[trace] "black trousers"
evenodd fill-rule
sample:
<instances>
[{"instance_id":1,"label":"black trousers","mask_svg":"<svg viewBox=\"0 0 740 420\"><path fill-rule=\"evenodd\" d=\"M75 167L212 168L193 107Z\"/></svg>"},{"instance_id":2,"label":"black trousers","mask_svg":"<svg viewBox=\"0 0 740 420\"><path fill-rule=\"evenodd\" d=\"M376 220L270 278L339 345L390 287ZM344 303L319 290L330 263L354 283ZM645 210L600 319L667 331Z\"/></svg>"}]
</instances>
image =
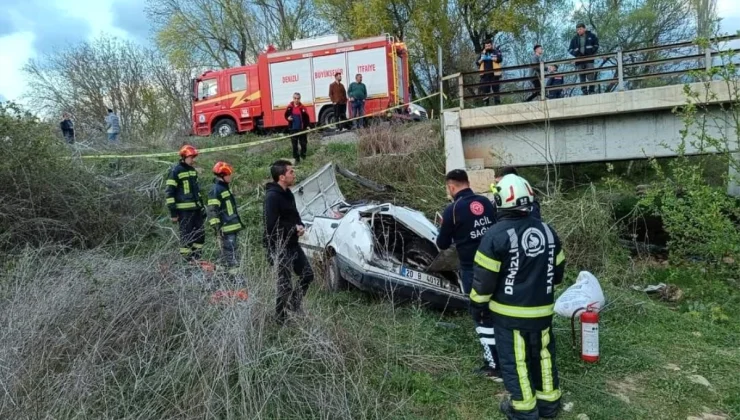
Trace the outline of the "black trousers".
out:
<instances>
[{"instance_id":1,"label":"black trousers","mask_svg":"<svg viewBox=\"0 0 740 420\"><path fill-rule=\"evenodd\" d=\"M302 300L306 293L310 285L314 280L314 274L311 266L303 250L298 245L294 245L276 253L272 252L268 252L269 261L272 266L278 264L277 296L276 301L276 315L279 322L284 321L286 316L286 310L300 310ZM299 278L298 283L293 285L291 279L291 272L296 274Z\"/></svg>"},{"instance_id":2,"label":"black trousers","mask_svg":"<svg viewBox=\"0 0 740 420\"><path fill-rule=\"evenodd\" d=\"M347 123L341 123L339 122L347 120L346 112L347 108L347 104L337 104L339 103L333 105L334 115L336 124L335 127L337 129L344 127L346 127Z\"/></svg>"},{"instance_id":3,"label":"black trousers","mask_svg":"<svg viewBox=\"0 0 740 420\"><path fill-rule=\"evenodd\" d=\"M307 148L307 134L304 132L298 132L293 134L291 138L293 156L296 162L306 158ZM300 145L300 154L299 151L299 143Z\"/></svg>"},{"instance_id":4,"label":"black trousers","mask_svg":"<svg viewBox=\"0 0 740 420\"><path fill-rule=\"evenodd\" d=\"M530 101L534 99L541 94L541 83L539 77L536 77L531 80L533 87L538 90L527 97L525 101Z\"/></svg>"},{"instance_id":5,"label":"black trousers","mask_svg":"<svg viewBox=\"0 0 740 420\"><path fill-rule=\"evenodd\" d=\"M500 91L501 83L493 83L488 85L481 85L479 88L479 94L485 94L493 92L494 94L498 94ZM486 74L480 77L480 83L493 82L499 82L502 76L498 76L491 74ZM494 95L494 104L497 105L501 103L499 95ZM490 98L485 98L483 101L486 106L489 105Z\"/></svg>"},{"instance_id":6,"label":"black trousers","mask_svg":"<svg viewBox=\"0 0 740 420\"><path fill-rule=\"evenodd\" d=\"M178 217L180 236L180 254L188 261L200 259L205 240L204 218L202 212L199 208L198 210L182 210L178 211Z\"/></svg>"},{"instance_id":7,"label":"black trousers","mask_svg":"<svg viewBox=\"0 0 740 420\"><path fill-rule=\"evenodd\" d=\"M555 343L554 335L550 327L543 330L526 331L508 329L493 322L496 333L496 345L500 360L500 365L506 390L511 394L511 400L516 420L536 420L540 417L554 417L560 407L561 393L559 387L558 371L556 366Z\"/></svg>"}]
</instances>

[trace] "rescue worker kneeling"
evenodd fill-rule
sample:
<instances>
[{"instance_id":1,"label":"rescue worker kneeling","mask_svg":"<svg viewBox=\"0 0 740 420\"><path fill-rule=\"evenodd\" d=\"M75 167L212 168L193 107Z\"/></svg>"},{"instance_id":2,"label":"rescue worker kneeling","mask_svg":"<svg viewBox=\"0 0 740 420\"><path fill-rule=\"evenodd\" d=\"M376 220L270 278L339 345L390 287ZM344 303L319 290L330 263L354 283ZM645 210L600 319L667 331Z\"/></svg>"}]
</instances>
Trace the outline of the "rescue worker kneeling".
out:
<instances>
[{"instance_id":1,"label":"rescue worker kneeling","mask_svg":"<svg viewBox=\"0 0 740 420\"><path fill-rule=\"evenodd\" d=\"M519 176L511 174L503 177L497 185L494 199L498 209L497 223L486 231L475 257L474 281L470 296L471 302L471 314L476 321L491 313L504 384L511 397L501 403L500 410L510 419L524 420L555 417L559 412L561 395L555 353L555 341L552 329L555 286L562 282L565 265L560 240L553 229L530 214L533 192L528 182Z\"/></svg>"},{"instance_id":2,"label":"rescue worker kneeling","mask_svg":"<svg viewBox=\"0 0 740 420\"><path fill-rule=\"evenodd\" d=\"M228 274L235 275L239 264L237 253L238 248L237 241L237 233L244 228L237 210L236 200L230 189L233 170L232 166L219 160L213 167L213 172L216 177L208 196L208 212L210 217L209 224L214 230L220 247L221 255L221 261L227 268Z\"/></svg>"}]
</instances>

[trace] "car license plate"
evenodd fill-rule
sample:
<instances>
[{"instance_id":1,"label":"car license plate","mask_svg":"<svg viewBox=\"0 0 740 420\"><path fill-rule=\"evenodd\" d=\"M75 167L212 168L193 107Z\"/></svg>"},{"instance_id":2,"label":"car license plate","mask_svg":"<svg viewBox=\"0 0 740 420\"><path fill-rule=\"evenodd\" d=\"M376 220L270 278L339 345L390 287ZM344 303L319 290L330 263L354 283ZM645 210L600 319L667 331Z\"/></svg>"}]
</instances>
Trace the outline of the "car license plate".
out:
<instances>
[{"instance_id":1,"label":"car license plate","mask_svg":"<svg viewBox=\"0 0 740 420\"><path fill-rule=\"evenodd\" d=\"M417 280L424 281L434 285L438 287L442 287L441 279L424 273L419 271L409 269L402 265L400 272L401 275L407 278Z\"/></svg>"}]
</instances>

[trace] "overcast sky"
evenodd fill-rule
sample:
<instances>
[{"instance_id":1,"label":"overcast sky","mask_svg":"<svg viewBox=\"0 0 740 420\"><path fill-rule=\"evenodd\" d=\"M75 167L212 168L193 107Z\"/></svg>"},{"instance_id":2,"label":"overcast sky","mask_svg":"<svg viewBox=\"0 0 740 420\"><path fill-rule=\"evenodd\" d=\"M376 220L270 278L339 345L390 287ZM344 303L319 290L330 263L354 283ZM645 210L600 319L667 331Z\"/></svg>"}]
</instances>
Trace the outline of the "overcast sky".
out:
<instances>
[{"instance_id":1,"label":"overcast sky","mask_svg":"<svg viewBox=\"0 0 740 420\"><path fill-rule=\"evenodd\" d=\"M21 68L29 59L67 44L94 38L105 33L146 43L149 36L149 27L143 11L146 0L2 0L0 15L0 100L22 100L21 96L27 87ZM739 0L718 0L719 15L725 18L722 30L734 33L740 29L740 8L735 3Z\"/></svg>"}]
</instances>

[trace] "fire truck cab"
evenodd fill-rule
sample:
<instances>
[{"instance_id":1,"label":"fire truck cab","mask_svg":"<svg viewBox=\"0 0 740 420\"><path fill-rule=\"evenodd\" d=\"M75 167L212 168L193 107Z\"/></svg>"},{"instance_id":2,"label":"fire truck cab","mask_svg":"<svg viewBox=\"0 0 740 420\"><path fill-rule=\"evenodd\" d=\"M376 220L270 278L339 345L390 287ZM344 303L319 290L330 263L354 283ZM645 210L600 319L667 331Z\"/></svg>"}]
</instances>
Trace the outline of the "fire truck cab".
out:
<instances>
[{"instance_id":1,"label":"fire truck cab","mask_svg":"<svg viewBox=\"0 0 740 420\"><path fill-rule=\"evenodd\" d=\"M301 103L308 108L312 125L323 125L335 121L334 110L328 94L336 73L342 73L342 83L347 89L357 74L361 74L368 93L364 108L366 115L400 105L405 105L389 112L412 114L417 118L426 118L426 112L416 104L407 105L411 98L409 93L408 52L405 45L388 35L345 41L335 34L323 37L293 41L291 49L283 51L270 50L260 54L255 64L205 72L192 81L192 134L200 136L226 136L237 133L287 128L288 123L283 114L295 91L301 94ZM346 116L351 119L351 106L348 101Z\"/></svg>"}]
</instances>

